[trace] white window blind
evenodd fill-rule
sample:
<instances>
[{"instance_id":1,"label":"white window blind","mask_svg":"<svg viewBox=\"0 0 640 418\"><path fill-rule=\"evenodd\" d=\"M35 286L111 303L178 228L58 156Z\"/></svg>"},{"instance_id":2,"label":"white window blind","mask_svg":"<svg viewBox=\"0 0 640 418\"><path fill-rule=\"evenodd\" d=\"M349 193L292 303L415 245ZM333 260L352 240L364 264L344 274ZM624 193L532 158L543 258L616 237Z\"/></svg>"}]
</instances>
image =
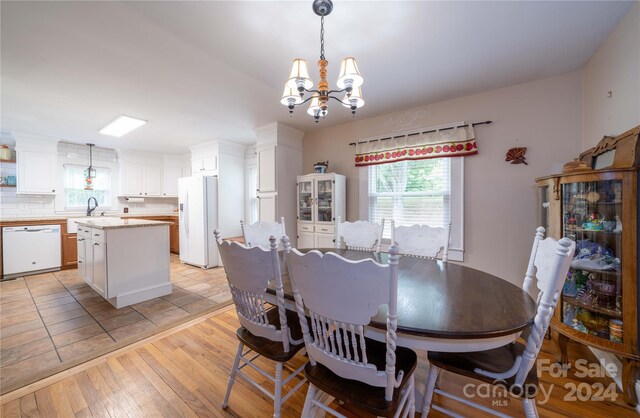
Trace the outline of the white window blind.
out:
<instances>
[{"instance_id":1,"label":"white window blind","mask_svg":"<svg viewBox=\"0 0 640 418\"><path fill-rule=\"evenodd\" d=\"M451 158L436 158L413 161L407 161L369 166L369 221L379 223L383 217L388 223L392 218L397 226L410 226L416 224L423 224L435 227L442 227L449 223L451 218ZM384 238L390 238L390 227L385 227Z\"/></svg>"},{"instance_id":2,"label":"white window blind","mask_svg":"<svg viewBox=\"0 0 640 418\"><path fill-rule=\"evenodd\" d=\"M64 164L64 185L65 209L70 210L86 208L89 197L96 197L99 206L103 209L109 210L111 206L111 170L107 168L96 167L96 178L93 179L93 190L85 190L85 171L88 167L68 164Z\"/></svg>"}]
</instances>

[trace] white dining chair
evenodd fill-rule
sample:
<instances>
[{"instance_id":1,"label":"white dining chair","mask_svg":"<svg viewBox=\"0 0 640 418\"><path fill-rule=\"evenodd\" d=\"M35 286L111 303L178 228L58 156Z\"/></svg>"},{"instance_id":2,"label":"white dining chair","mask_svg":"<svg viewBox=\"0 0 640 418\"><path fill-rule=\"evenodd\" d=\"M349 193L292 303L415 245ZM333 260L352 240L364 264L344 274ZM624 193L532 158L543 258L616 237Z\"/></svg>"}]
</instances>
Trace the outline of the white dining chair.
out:
<instances>
[{"instance_id":1,"label":"white dining chair","mask_svg":"<svg viewBox=\"0 0 640 418\"><path fill-rule=\"evenodd\" d=\"M516 342L491 350L476 352L450 353L428 351L428 358L430 366L421 417L426 418L431 408L448 415L452 413L439 405L432 405L433 394L437 393L443 396L495 415L505 416L472 401L436 388L439 373L442 369L493 385L500 385L512 394L519 395L522 401L526 418L538 417L535 401L535 397L538 392L538 378L535 362L554 310L558 302L575 249L575 243L567 238L557 241L552 238L540 239L536 236L532 253L534 273L531 277L531 285L535 282L540 293L537 305L537 311L525 343ZM538 228L543 234L545 228Z\"/></svg>"},{"instance_id":2,"label":"white dining chair","mask_svg":"<svg viewBox=\"0 0 640 418\"><path fill-rule=\"evenodd\" d=\"M431 227L427 225L395 226L395 221L391 219L391 242L399 245L403 255L413 256L425 258L437 258L438 254L441 254L441 258L444 262L448 261L448 257L451 228L451 222L444 227Z\"/></svg>"},{"instance_id":3,"label":"white dining chair","mask_svg":"<svg viewBox=\"0 0 640 418\"><path fill-rule=\"evenodd\" d=\"M390 246L389 265L380 264L371 259L352 261L331 252L324 254L316 250L303 254L291 248L287 236L283 240L289 274L293 288L294 297L309 361L305 367L305 373L309 386L301 417L309 417L314 409L319 408L335 416L345 417L324 403L325 394L333 397L352 408L377 416L413 417L415 410L414 387L414 372L418 358L413 350L396 346L398 269L399 257L397 246ZM365 337L365 328L377 313L380 305L387 305L386 328L386 342L380 342ZM306 323L305 308L310 316L311 328Z\"/></svg>"},{"instance_id":4,"label":"white dining chair","mask_svg":"<svg viewBox=\"0 0 640 418\"><path fill-rule=\"evenodd\" d=\"M381 248L385 219L383 218L380 224L367 221L363 221L359 220L355 222L342 222L341 217L337 216L335 226L335 238L336 248L342 248L342 241L347 249L380 252Z\"/></svg>"},{"instance_id":5,"label":"white dining chair","mask_svg":"<svg viewBox=\"0 0 640 418\"><path fill-rule=\"evenodd\" d=\"M304 365L295 370L283 381L283 365L304 347L302 334L296 312L285 309L284 295L277 241L275 237L271 237L269 251L259 247L249 247L236 242L221 241L219 233L215 231L219 252L223 262L232 297L241 326L236 333L239 342L230 375L227 389L222 405L223 410L227 408L232 387L238 374L274 401L274 417L280 417L281 404L307 381L303 378L283 396L282 391L284 386L301 373ZM248 365L274 384L276 390L272 393L261 386L262 377L256 381L242 371ZM277 306L271 306L265 299L268 283L271 279L275 279ZM260 368L256 360L260 355L275 362L275 376Z\"/></svg>"},{"instance_id":6,"label":"white dining chair","mask_svg":"<svg viewBox=\"0 0 640 418\"><path fill-rule=\"evenodd\" d=\"M285 221L284 217L280 217L280 222L264 221L255 222L255 223L247 225L241 220L240 222L245 244L250 247L259 246L266 249L270 248L270 237L275 236L279 244L281 239L285 234Z\"/></svg>"}]
</instances>

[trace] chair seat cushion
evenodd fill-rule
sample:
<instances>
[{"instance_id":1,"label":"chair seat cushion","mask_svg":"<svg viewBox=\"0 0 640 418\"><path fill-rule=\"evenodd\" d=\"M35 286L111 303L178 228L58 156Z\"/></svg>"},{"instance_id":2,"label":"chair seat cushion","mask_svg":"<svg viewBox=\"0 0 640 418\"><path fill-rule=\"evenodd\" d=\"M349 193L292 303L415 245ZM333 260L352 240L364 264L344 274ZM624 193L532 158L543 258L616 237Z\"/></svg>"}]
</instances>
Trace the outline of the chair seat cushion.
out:
<instances>
[{"instance_id":1,"label":"chair seat cushion","mask_svg":"<svg viewBox=\"0 0 640 418\"><path fill-rule=\"evenodd\" d=\"M473 372L477 368L498 373L508 371L513 365L516 358L524 352L525 346L519 343L512 343L495 349L477 352L452 353L438 352L428 352L428 359L431 364L439 368L458 374L493 384L496 383L505 385L510 390L515 384L515 376L502 380L498 380ZM525 379L524 390L515 389L511 390L512 394L527 398L534 398L538 391L538 378L535 363Z\"/></svg>"},{"instance_id":2,"label":"chair seat cushion","mask_svg":"<svg viewBox=\"0 0 640 418\"><path fill-rule=\"evenodd\" d=\"M399 396L415 369L417 362L417 355L413 350L402 347L396 347L396 377L400 370L404 371L403 379L399 387L395 389L392 401L385 401L385 388L372 386L359 381L343 378L335 374L328 368L317 362L315 367L309 362L305 367L305 375L310 382L324 392L344 402L346 406L352 406L360 410L379 416L393 416L400 400ZM369 363L374 364L378 370L385 371L386 359L386 344L366 338L366 352Z\"/></svg>"},{"instance_id":3,"label":"chair seat cushion","mask_svg":"<svg viewBox=\"0 0 640 418\"><path fill-rule=\"evenodd\" d=\"M305 346L302 340L302 333L297 313L290 310L286 310L287 326L288 326L293 340L300 340L300 344L290 344L289 352L284 352L282 340L274 341L267 338L256 336L244 327L240 327L236 332L237 338L252 350L261 355L274 361L281 362L285 362L292 358L292 357ZM279 315L277 307L272 307L267 312L267 317L270 324L275 325L277 329L281 328Z\"/></svg>"}]
</instances>

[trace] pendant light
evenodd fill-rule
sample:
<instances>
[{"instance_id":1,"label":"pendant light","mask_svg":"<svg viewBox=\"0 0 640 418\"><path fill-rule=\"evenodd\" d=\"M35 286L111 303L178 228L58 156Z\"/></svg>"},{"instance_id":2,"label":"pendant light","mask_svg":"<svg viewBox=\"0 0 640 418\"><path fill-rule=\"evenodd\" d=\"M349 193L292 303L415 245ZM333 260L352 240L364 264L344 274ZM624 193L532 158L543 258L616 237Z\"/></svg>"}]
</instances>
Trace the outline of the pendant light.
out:
<instances>
[{"instance_id":1,"label":"pendant light","mask_svg":"<svg viewBox=\"0 0 640 418\"><path fill-rule=\"evenodd\" d=\"M85 190L93 190L93 180L96 176L96 170L92 165L92 150L95 145L96 144L86 143L89 147L90 157L90 162L89 167L85 170L84 175L85 173Z\"/></svg>"}]
</instances>

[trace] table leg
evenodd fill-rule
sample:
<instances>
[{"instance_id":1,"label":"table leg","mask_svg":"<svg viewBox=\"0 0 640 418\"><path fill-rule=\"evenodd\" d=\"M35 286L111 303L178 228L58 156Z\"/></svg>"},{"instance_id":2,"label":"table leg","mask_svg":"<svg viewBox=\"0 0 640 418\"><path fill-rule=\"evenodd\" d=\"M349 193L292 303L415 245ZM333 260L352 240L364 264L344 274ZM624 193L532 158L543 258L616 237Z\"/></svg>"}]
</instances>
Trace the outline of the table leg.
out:
<instances>
[{"instance_id":1,"label":"table leg","mask_svg":"<svg viewBox=\"0 0 640 418\"><path fill-rule=\"evenodd\" d=\"M552 339L556 348L556 362L561 364L564 367L568 365L569 363L567 350L567 346L569 339L568 337L559 332L555 331L556 332L552 332Z\"/></svg>"},{"instance_id":2,"label":"table leg","mask_svg":"<svg viewBox=\"0 0 640 418\"><path fill-rule=\"evenodd\" d=\"M627 404L635 407L638 402L635 387L636 380L640 364L637 360L623 358L622 361L623 365L622 374L622 384L623 396L624 400Z\"/></svg>"}]
</instances>

